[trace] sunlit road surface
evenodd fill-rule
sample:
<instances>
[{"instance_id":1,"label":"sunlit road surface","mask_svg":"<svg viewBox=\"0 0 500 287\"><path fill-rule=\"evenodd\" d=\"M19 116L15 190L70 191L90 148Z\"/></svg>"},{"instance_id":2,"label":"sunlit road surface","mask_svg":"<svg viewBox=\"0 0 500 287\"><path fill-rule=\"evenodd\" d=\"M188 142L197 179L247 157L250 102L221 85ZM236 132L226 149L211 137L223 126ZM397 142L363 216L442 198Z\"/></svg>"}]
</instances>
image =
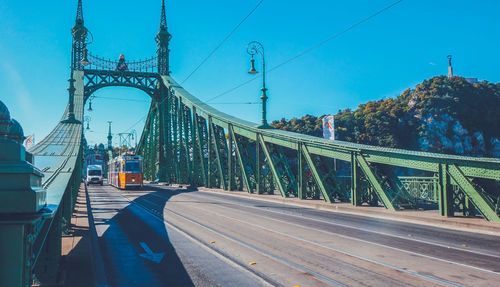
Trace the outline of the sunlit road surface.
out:
<instances>
[{"instance_id":1,"label":"sunlit road surface","mask_svg":"<svg viewBox=\"0 0 500 287\"><path fill-rule=\"evenodd\" d=\"M215 193L183 190L157 185L146 186L141 190L119 191L112 186L89 186L89 193L108 285L113 286L497 286L500 281L500 238L498 237L380 219L308 209Z\"/></svg>"}]
</instances>

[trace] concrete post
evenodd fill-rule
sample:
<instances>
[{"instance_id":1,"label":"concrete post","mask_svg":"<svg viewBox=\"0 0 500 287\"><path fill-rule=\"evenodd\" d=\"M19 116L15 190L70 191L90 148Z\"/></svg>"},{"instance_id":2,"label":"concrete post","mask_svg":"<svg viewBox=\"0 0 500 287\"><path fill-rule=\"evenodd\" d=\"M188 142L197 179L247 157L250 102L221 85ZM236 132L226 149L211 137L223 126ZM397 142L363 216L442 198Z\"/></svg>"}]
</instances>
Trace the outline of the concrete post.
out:
<instances>
[{"instance_id":1,"label":"concrete post","mask_svg":"<svg viewBox=\"0 0 500 287\"><path fill-rule=\"evenodd\" d=\"M40 211L46 204L46 192L41 186L42 173L30 163L26 161L26 152L22 143L24 139L23 130L18 122L10 118L10 114L6 106L0 100L0 235L0 286L30 286L32 281L32 267L34 259L34 245L40 224Z\"/></svg>"}]
</instances>

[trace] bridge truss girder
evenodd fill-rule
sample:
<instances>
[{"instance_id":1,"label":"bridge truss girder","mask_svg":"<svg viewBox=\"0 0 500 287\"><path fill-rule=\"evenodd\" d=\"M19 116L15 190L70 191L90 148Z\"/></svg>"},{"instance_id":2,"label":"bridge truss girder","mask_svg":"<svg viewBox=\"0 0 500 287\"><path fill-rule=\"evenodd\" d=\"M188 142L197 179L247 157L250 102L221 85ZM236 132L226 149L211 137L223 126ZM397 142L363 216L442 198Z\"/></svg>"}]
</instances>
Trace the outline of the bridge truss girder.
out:
<instances>
[{"instance_id":1,"label":"bridge truss girder","mask_svg":"<svg viewBox=\"0 0 500 287\"><path fill-rule=\"evenodd\" d=\"M495 159L478 159L374 147L336 141L331 141L282 131L257 129L254 124L217 111L189 94L169 76L162 76L161 81L165 87L166 117L163 121L165 128L164 140L168 145L168 155L165 159L168 182L220 188L227 190L244 190L251 193L270 193L279 192L282 197L322 199L328 202L349 201L354 205L382 205L391 210L398 210L402 208L415 208L419 197L409 191L395 171L400 168L424 171L430 176L424 179L434 182L433 195L425 198L432 198L437 204L443 216L453 216L458 207L466 215L475 209L490 221L500 221L498 214L499 199L494 198L495 191L484 191L479 184L475 183L475 179L500 180L500 161ZM340 176L333 167L340 162L348 171L348 176ZM147 151L148 135L143 135L143 142L138 151L146 157Z\"/></svg>"}]
</instances>

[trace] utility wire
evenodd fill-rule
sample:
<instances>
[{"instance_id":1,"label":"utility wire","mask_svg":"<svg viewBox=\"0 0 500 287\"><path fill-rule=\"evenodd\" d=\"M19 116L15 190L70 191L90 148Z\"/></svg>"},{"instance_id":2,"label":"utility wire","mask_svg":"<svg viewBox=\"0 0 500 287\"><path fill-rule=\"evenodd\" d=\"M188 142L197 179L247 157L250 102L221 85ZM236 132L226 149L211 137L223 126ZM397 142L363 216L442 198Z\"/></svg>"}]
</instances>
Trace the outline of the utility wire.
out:
<instances>
[{"instance_id":1,"label":"utility wire","mask_svg":"<svg viewBox=\"0 0 500 287\"><path fill-rule=\"evenodd\" d=\"M362 24L384 12L390 9L403 1L404 0L395 1L395 2L381 9L370 15L355 23L343 30L307 49L290 58L266 71L268 73L273 71L281 67L302 56L323 45L332 40L353 29ZM207 103L215 99L232 92L237 89L257 79L258 78L254 76L254 77L218 95L207 100Z\"/></svg>"},{"instance_id":2,"label":"utility wire","mask_svg":"<svg viewBox=\"0 0 500 287\"><path fill-rule=\"evenodd\" d=\"M261 104L260 102L220 102L218 103L210 103L213 105L220 105L224 104L235 105L246 105Z\"/></svg>"},{"instance_id":3,"label":"utility wire","mask_svg":"<svg viewBox=\"0 0 500 287\"><path fill-rule=\"evenodd\" d=\"M131 130L138 124L144 120L147 116L147 113L146 115L142 117L136 122L125 131L125 133L126 133Z\"/></svg>"},{"instance_id":4,"label":"utility wire","mask_svg":"<svg viewBox=\"0 0 500 287\"><path fill-rule=\"evenodd\" d=\"M403 1L404 0L399 0L383 8L355 23L343 30L337 33L313 46L288 59L267 71L268 73L273 71L308 53L334 39L351 30L373 18L386 11L390 9ZM261 4L265 0L260 0L254 8L226 37L193 71L189 74L187 78L182 81L181 84L185 82L207 61L222 45L239 27ZM253 78L242 83L214 97L213 97L206 101L209 102L213 100L229 93L257 79L257 77L253 77ZM145 119L147 115L142 117L127 130L128 131L137 125L137 124Z\"/></svg>"},{"instance_id":5,"label":"utility wire","mask_svg":"<svg viewBox=\"0 0 500 287\"><path fill-rule=\"evenodd\" d=\"M242 24L250 17L257 8L261 5L264 0L260 0L257 4L243 19L215 48L209 53L207 57L205 57L197 67L181 82L181 85L185 83L205 62L219 49Z\"/></svg>"},{"instance_id":6,"label":"utility wire","mask_svg":"<svg viewBox=\"0 0 500 287\"><path fill-rule=\"evenodd\" d=\"M94 96L93 99L99 99L116 100L126 101L137 102L150 102L150 100L144 100L132 99L126 98L108 97L98 96Z\"/></svg>"}]
</instances>

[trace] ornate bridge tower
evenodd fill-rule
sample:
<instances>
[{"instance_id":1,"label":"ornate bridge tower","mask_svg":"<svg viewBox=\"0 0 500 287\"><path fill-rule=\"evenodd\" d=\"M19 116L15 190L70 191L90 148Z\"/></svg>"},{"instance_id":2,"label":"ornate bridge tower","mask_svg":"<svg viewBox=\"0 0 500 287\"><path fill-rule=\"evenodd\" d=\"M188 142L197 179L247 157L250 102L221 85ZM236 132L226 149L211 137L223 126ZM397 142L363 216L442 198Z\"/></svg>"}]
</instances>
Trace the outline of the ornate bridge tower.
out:
<instances>
[{"instance_id":1,"label":"ornate bridge tower","mask_svg":"<svg viewBox=\"0 0 500 287\"><path fill-rule=\"evenodd\" d=\"M157 86L155 97L155 107L160 125L159 132L159 144L158 173L157 177L161 181L168 181L169 177L168 162L170 152L169 133L168 127L170 126L169 107L169 93L166 87L160 81ZM155 38L157 45L157 71L160 76L166 76L170 75L169 62L169 42L171 38L171 34L168 32L165 9L165 1L162 0L160 23L159 31Z\"/></svg>"},{"instance_id":2,"label":"ornate bridge tower","mask_svg":"<svg viewBox=\"0 0 500 287\"><path fill-rule=\"evenodd\" d=\"M71 66L72 70L83 70L84 66L82 65L81 60L83 59L86 47L86 41L88 30L85 28L84 23L82 3L82 0L78 0L78 5L76 17L75 24L71 31L73 36L72 51Z\"/></svg>"},{"instance_id":3,"label":"ornate bridge tower","mask_svg":"<svg viewBox=\"0 0 500 287\"><path fill-rule=\"evenodd\" d=\"M168 90L165 86L162 77L170 75L169 63L169 43L171 36L167 29L165 1L162 0L161 13L159 31L155 38L157 46L156 56L149 59L136 61L127 61L123 58L115 61L98 57L87 51L87 46L93 39L92 35L84 25L82 0L78 0L78 4L75 25L72 29L73 36L71 66L72 76L77 72L83 72L84 84L84 101L91 99L95 91L102 88L112 86L121 86L137 88L147 93L151 98L151 104L141 140L136 152L144 156L145 166L145 173L149 179L164 181L168 181L173 173L168 170L172 169L170 162L172 152L169 128L172 116L170 114L172 101Z\"/></svg>"},{"instance_id":4,"label":"ornate bridge tower","mask_svg":"<svg viewBox=\"0 0 500 287\"><path fill-rule=\"evenodd\" d=\"M167 31L167 25L165 9L165 2L166 1L162 0L161 16L160 25L159 31L155 39L157 43L157 57L158 73L161 75L170 75L169 64L169 42L171 38L171 34Z\"/></svg>"}]
</instances>

